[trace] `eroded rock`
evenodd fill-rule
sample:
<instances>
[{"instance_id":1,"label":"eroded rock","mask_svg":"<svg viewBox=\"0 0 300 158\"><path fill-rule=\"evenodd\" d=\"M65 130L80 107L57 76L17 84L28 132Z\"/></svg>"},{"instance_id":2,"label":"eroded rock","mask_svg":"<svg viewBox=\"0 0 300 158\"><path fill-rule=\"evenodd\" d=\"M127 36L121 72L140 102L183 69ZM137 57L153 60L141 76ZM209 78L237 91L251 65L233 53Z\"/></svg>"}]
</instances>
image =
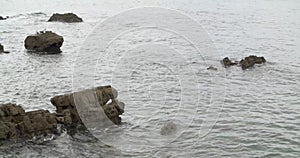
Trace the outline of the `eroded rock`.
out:
<instances>
[{"instance_id":1,"label":"eroded rock","mask_svg":"<svg viewBox=\"0 0 300 158\"><path fill-rule=\"evenodd\" d=\"M246 58L241 60L239 63L243 70L253 67L255 64L262 64L266 62L265 58L263 57L258 57L254 55L251 55L247 57Z\"/></svg>"},{"instance_id":2,"label":"eroded rock","mask_svg":"<svg viewBox=\"0 0 300 158\"><path fill-rule=\"evenodd\" d=\"M83 123L78 113L77 108L81 108L90 104L94 104L94 107L88 106L89 110L87 112L86 116L93 114L97 115L101 115L97 109L102 108L106 116L115 124L120 124L122 119L118 116L124 113L124 103L118 101L117 99L118 93L113 87L109 86L101 86L93 89L89 89L69 94L61 95L51 98L51 102L56 108L56 113L61 117L59 121L64 122L67 124L74 123ZM80 100L75 104L76 98L75 97ZM78 104L82 107L76 107L76 104ZM111 99L112 103L108 103ZM96 95L95 97L90 95Z\"/></svg>"},{"instance_id":3,"label":"eroded rock","mask_svg":"<svg viewBox=\"0 0 300 158\"><path fill-rule=\"evenodd\" d=\"M55 118L55 114L50 113L48 110L41 110L26 112L25 111L21 106L15 104L9 103L8 104L4 104L0 105L0 109L1 113L0 118L0 139L23 139L32 138L33 136L51 134L51 133L55 133L57 129L57 123Z\"/></svg>"},{"instance_id":4,"label":"eroded rock","mask_svg":"<svg viewBox=\"0 0 300 158\"><path fill-rule=\"evenodd\" d=\"M222 60L222 64L226 67L233 66L233 65L237 65L239 63L235 61L234 62L232 61L227 57L226 57Z\"/></svg>"},{"instance_id":5,"label":"eroded rock","mask_svg":"<svg viewBox=\"0 0 300 158\"><path fill-rule=\"evenodd\" d=\"M69 94L64 95L56 96L51 99L51 103L56 107L56 113L51 113L47 110L38 110L26 112L21 106L12 103L4 104L0 104L0 140L15 139L29 139L35 137L39 137L58 133L58 124L60 124L67 128L71 127L73 125L82 125L82 122L77 111L77 108L82 107L86 108L92 106L89 104L84 105L83 103L97 103L86 113L83 114L91 119L95 118L101 114L100 121L109 121L110 123L119 124L121 123L120 115L124 113L124 103L120 102L116 98L118 94L114 88L110 86L101 86L93 89L89 89ZM93 102L89 102L88 98L84 98L90 96L90 94L94 94L97 96L89 99L94 98ZM73 97L79 97L79 102L75 103L76 98ZM84 102L80 102L83 98ZM94 119L98 121L99 124L99 119ZM75 106L79 104L79 107Z\"/></svg>"},{"instance_id":6,"label":"eroded rock","mask_svg":"<svg viewBox=\"0 0 300 158\"><path fill-rule=\"evenodd\" d=\"M263 57L258 57L254 55L251 55L247 57L238 62L239 61L233 61L235 62L231 61L228 57L225 57L222 61L223 65L226 67L234 65L238 65L239 66L244 70L252 67L256 64L262 64L266 62L265 58Z\"/></svg>"},{"instance_id":7,"label":"eroded rock","mask_svg":"<svg viewBox=\"0 0 300 158\"><path fill-rule=\"evenodd\" d=\"M54 53L61 53L60 47L61 47L64 41L63 37L57 34L50 31L41 31L34 35L29 35L31 36L26 37L25 42L25 48L28 50L40 52Z\"/></svg>"},{"instance_id":8,"label":"eroded rock","mask_svg":"<svg viewBox=\"0 0 300 158\"><path fill-rule=\"evenodd\" d=\"M71 23L78 22L83 22L82 18L78 17L77 15L73 13L69 13L61 14L56 13L52 15L48 21L48 22L52 22L56 21L61 22Z\"/></svg>"}]
</instances>

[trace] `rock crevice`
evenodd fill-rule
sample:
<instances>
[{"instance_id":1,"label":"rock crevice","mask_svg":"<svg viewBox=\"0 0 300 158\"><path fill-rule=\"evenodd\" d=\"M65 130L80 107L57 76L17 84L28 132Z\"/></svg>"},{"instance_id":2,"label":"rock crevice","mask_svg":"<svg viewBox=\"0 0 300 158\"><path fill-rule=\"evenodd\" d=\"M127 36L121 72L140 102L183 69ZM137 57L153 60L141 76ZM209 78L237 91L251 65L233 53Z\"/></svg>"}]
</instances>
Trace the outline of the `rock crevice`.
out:
<instances>
[{"instance_id":1,"label":"rock crevice","mask_svg":"<svg viewBox=\"0 0 300 158\"><path fill-rule=\"evenodd\" d=\"M95 88L58 96L51 98L51 102L56 108L56 113L51 113L47 110L39 110L26 112L21 106L14 104L9 103L0 105L0 140L15 139L26 139L41 135L54 134L58 133L58 125L68 126L73 125L79 124L83 124L80 116L89 115L89 117L93 117L102 114L98 113L100 108L103 112L103 121L111 120L110 121L115 124L121 124L121 120L120 115L124 113L124 103L117 100L118 93L113 87L109 86L101 86ZM87 107L90 105L83 105L78 103L88 103L86 102L76 102L76 99L84 99L80 96L85 96L88 92L93 92L88 94L95 94L96 102L98 106L94 107L97 113L90 113L79 115L77 108ZM102 122L98 122L99 124Z\"/></svg>"}]
</instances>

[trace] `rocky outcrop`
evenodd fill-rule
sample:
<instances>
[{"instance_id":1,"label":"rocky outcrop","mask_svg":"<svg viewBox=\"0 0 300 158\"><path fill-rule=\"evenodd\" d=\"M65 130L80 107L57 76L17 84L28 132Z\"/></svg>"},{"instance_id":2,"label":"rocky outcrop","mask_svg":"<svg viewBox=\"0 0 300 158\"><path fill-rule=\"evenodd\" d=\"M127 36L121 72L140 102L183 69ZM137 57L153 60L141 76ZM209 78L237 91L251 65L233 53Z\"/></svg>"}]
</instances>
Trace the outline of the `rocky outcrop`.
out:
<instances>
[{"instance_id":1,"label":"rocky outcrop","mask_svg":"<svg viewBox=\"0 0 300 158\"><path fill-rule=\"evenodd\" d=\"M0 16L0 20L5 20L9 17L8 16L4 17Z\"/></svg>"},{"instance_id":2,"label":"rocky outcrop","mask_svg":"<svg viewBox=\"0 0 300 158\"><path fill-rule=\"evenodd\" d=\"M69 13L61 14L56 13L52 15L48 21L49 22L55 22L53 21L62 22L70 23L79 22L83 22L82 18L78 17L77 15L73 13Z\"/></svg>"},{"instance_id":3,"label":"rocky outcrop","mask_svg":"<svg viewBox=\"0 0 300 158\"><path fill-rule=\"evenodd\" d=\"M80 96L84 96L88 92L93 92L96 96L99 107L95 107L98 109L103 109L105 117L109 120L115 124L121 124L121 119L119 115L124 114L124 103L118 101L117 99L118 93L113 87L109 86L101 86L95 88L72 93L64 95L56 96L51 99L51 103L56 107L56 113L51 113L47 110L39 110L26 112L21 106L14 104L9 103L0 105L0 140L14 139L25 139L42 136L50 134L55 134L59 132L58 125L62 125L64 127L73 127L69 125L83 125L80 117L78 113L74 97ZM100 115L99 111L94 111L97 113L90 113L90 112L86 114L92 117Z\"/></svg>"},{"instance_id":4,"label":"rocky outcrop","mask_svg":"<svg viewBox=\"0 0 300 158\"><path fill-rule=\"evenodd\" d=\"M258 57L254 55L251 55L247 57L246 58L241 60L239 63L243 70L253 67L255 64L262 64L266 62L265 58L263 57Z\"/></svg>"},{"instance_id":5,"label":"rocky outcrop","mask_svg":"<svg viewBox=\"0 0 300 158\"><path fill-rule=\"evenodd\" d=\"M63 37L54 33L50 31L40 31L42 32L37 32L37 34L26 37L25 42L25 48L28 50L40 52L56 53L60 53L61 52L60 48L62 45L64 41Z\"/></svg>"},{"instance_id":6,"label":"rocky outcrop","mask_svg":"<svg viewBox=\"0 0 300 158\"><path fill-rule=\"evenodd\" d=\"M51 102L56 108L57 115L61 117L59 122L69 124L76 123L80 123L82 122L77 110L76 107L74 96L82 96L87 95L85 94L92 91L96 96L97 100L97 101L100 107L95 107L98 108L102 108L106 115L112 122L116 124L120 124L122 119L118 116L124 113L124 103L118 101L117 98L118 93L117 92L113 87L109 86L101 86L93 89L85 90L69 94L62 95L51 98ZM90 112L89 110L89 114L91 114Z\"/></svg>"},{"instance_id":7,"label":"rocky outcrop","mask_svg":"<svg viewBox=\"0 0 300 158\"><path fill-rule=\"evenodd\" d=\"M9 53L9 52L4 50L4 47L1 43L0 46L0 53Z\"/></svg>"},{"instance_id":8,"label":"rocky outcrop","mask_svg":"<svg viewBox=\"0 0 300 158\"><path fill-rule=\"evenodd\" d=\"M256 64L262 64L266 62L266 59L263 57L258 57L254 55L251 55L245 58L240 61L232 61L227 57L226 57L221 61L224 66L227 67L234 65L238 65L239 66L244 70L245 70L252 67Z\"/></svg>"},{"instance_id":9,"label":"rocky outcrop","mask_svg":"<svg viewBox=\"0 0 300 158\"><path fill-rule=\"evenodd\" d=\"M4 104L0 105L0 140L7 139L26 139L34 137L32 136L45 135L51 133L55 133L57 130L57 126L56 115L52 113L51 113L47 110L41 110L26 112L25 111L21 106L14 104L8 103L10 104Z\"/></svg>"},{"instance_id":10,"label":"rocky outcrop","mask_svg":"<svg viewBox=\"0 0 300 158\"><path fill-rule=\"evenodd\" d=\"M236 62L232 62L228 57L226 57L222 60L222 64L226 67L233 66L233 65L237 65L239 63L235 61Z\"/></svg>"}]
</instances>

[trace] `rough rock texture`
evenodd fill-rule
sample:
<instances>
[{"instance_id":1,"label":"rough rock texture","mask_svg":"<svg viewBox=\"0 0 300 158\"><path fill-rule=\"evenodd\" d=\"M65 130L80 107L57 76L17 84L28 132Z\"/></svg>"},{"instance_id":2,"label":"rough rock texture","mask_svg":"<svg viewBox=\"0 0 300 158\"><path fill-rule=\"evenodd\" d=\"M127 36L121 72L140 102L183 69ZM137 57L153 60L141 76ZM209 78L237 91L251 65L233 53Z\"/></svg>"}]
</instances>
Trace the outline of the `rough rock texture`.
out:
<instances>
[{"instance_id":1,"label":"rough rock texture","mask_svg":"<svg viewBox=\"0 0 300 158\"><path fill-rule=\"evenodd\" d=\"M222 61L222 62L225 67L234 66L232 65L236 65L239 63L237 62L233 62L227 57L225 57Z\"/></svg>"},{"instance_id":2,"label":"rough rock texture","mask_svg":"<svg viewBox=\"0 0 300 158\"><path fill-rule=\"evenodd\" d=\"M4 51L4 47L1 43L0 46L0 53L10 53L8 51Z\"/></svg>"},{"instance_id":3,"label":"rough rock texture","mask_svg":"<svg viewBox=\"0 0 300 158\"><path fill-rule=\"evenodd\" d=\"M41 135L45 135L51 133L55 133L57 129L57 123L55 114L50 113L48 110L40 110L28 112L25 112L25 111L22 107L15 104L7 103L9 104L4 104L0 105L0 140L7 139L24 139L31 138L34 136Z\"/></svg>"},{"instance_id":4,"label":"rough rock texture","mask_svg":"<svg viewBox=\"0 0 300 158\"><path fill-rule=\"evenodd\" d=\"M87 108L91 108L91 107L86 105L93 104L97 103L98 104L92 107L92 108L95 108L96 115L101 115L101 114L97 112L97 109L101 109L101 106L105 114L112 122L116 124L120 124L122 119L118 116L121 115L124 111L124 103L120 102L116 99L118 94L116 90L113 87L109 86L102 86L92 89L85 90L78 92L77 92L70 94L62 95L51 98L51 102L56 108L56 110L57 114L60 118L59 122L67 124L76 123L81 123L82 121L78 113L77 108L81 108L86 106ZM88 94L92 94L96 95L97 100L92 102L90 101L94 98L87 98L91 96ZM87 114L87 118L88 116L89 115L93 115L93 111L89 110ZM80 99L76 103L74 96L75 96ZM80 105L81 106L76 108L76 105Z\"/></svg>"},{"instance_id":5,"label":"rough rock texture","mask_svg":"<svg viewBox=\"0 0 300 158\"><path fill-rule=\"evenodd\" d=\"M56 13L52 15L48 21L49 22L57 21L62 22L72 23L75 22L83 22L82 18L78 17L76 14L70 13L60 14Z\"/></svg>"},{"instance_id":6,"label":"rough rock texture","mask_svg":"<svg viewBox=\"0 0 300 158\"><path fill-rule=\"evenodd\" d=\"M56 113L51 113L47 110L39 110L26 112L21 106L14 104L9 103L0 105L0 140L17 139L29 139L35 136L42 136L50 134L56 134L58 131L58 124L64 125L65 127L69 127L69 125L79 125L83 123L77 111L77 108L90 108L91 107L88 96L89 97L93 94L97 97L90 97L93 98L97 98L91 103L98 103L93 107L86 113L84 113L85 117L90 117L89 120L96 118L101 115L100 121L108 121L112 124L120 124L122 119L118 116L124 113L124 103L120 102L116 99L118 94L116 90L110 86L101 86L93 89L89 89L64 95L56 96L51 99L52 104L56 107ZM101 124L97 118L95 123ZM75 106L79 104L79 107Z\"/></svg>"},{"instance_id":7,"label":"rough rock texture","mask_svg":"<svg viewBox=\"0 0 300 158\"><path fill-rule=\"evenodd\" d=\"M230 66L235 65L241 66L243 70L253 67L256 64L262 64L266 62L265 58L263 57L258 57L254 55L251 55L247 57L238 62L239 61L235 61L233 62L227 57L225 57L222 61L223 65L226 67Z\"/></svg>"},{"instance_id":8,"label":"rough rock texture","mask_svg":"<svg viewBox=\"0 0 300 158\"><path fill-rule=\"evenodd\" d=\"M41 52L55 53L59 53L61 52L60 48L62 45L64 41L62 36L58 35L57 34L50 31L42 31L40 32L36 33L38 34L28 36L25 40L25 47L27 50L31 50Z\"/></svg>"},{"instance_id":9,"label":"rough rock texture","mask_svg":"<svg viewBox=\"0 0 300 158\"><path fill-rule=\"evenodd\" d=\"M241 66L243 70L253 67L255 64L262 64L266 62L265 58L263 57L258 57L254 55L251 55L247 57L246 58L241 60L239 63Z\"/></svg>"}]
</instances>

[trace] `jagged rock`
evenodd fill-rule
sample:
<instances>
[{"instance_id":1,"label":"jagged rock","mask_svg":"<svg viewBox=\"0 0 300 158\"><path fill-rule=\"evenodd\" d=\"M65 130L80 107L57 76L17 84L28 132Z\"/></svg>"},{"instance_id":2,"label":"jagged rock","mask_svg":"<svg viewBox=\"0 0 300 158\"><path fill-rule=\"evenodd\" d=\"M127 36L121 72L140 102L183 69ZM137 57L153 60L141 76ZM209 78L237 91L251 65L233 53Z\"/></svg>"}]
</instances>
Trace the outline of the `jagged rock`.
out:
<instances>
[{"instance_id":1,"label":"jagged rock","mask_svg":"<svg viewBox=\"0 0 300 158\"><path fill-rule=\"evenodd\" d=\"M57 21L62 22L72 23L75 22L83 22L82 18L78 17L77 15L73 13L69 13L61 14L56 13L52 15L48 21L49 22Z\"/></svg>"},{"instance_id":2,"label":"jagged rock","mask_svg":"<svg viewBox=\"0 0 300 158\"><path fill-rule=\"evenodd\" d=\"M110 86L101 86L93 89L89 89L69 94L61 95L51 98L51 103L56 107L56 111L59 116L63 117L64 118L59 118L59 122L64 122L65 124L69 124L70 122L69 118L71 118L71 120L72 124L77 123L82 123L82 121L80 117L76 108L75 102L74 95L79 96L84 96L88 93L91 92L96 95L96 98L98 103L100 107L93 107L96 108L100 108L102 107L106 115L112 122L116 124L120 124L122 119L118 116L124 113L124 103L120 102L116 99L118 95L117 91L112 87ZM92 112L94 111L89 111L89 116ZM109 100L113 101L109 103L108 104Z\"/></svg>"},{"instance_id":3,"label":"jagged rock","mask_svg":"<svg viewBox=\"0 0 300 158\"><path fill-rule=\"evenodd\" d=\"M263 57L258 57L254 55L251 55L247 57L246 58L241 60L239 63L241 66L243 70L253 67L255 64L262 64L266 62L265 58Z\"/></svg>"},{"instance_id":4,"label":"jagged rock","mask_svg":"<svg viewBox=\"0 0 300 158\"><path fill-rule=\"evenodd\" d=\"M40 52L57 53L61 53L60 47L61 47L64 41L63 37L54 33L50 31L41 31L34 35L29 35L31 36L26 37L25 42L25 47L28 51L29 50Z\"/></svg>"},{"instance_id":5,"label":"jagged rock","mask_svg":"<svg viewBox=\"0 0 300 158\"><path fill-rule=\"evenodd\" d=\"M81 91L66 95L56 96L51 99L52 104L56 107L56 113L51 113L47 110L38 110L26 112L21 106L14 104L10 103L6 104L0 104L0 140L13 139L27 139L46 135L50 134L54 134L58 132L57 128L59 123L67 126L68 127L73 124L77 125L82 123L76 108L76 105L74 99L74 95L84 96L87 92L94 92L91 94L96 94L97 98L94 99L100 105L95 107L91 110L84 114L93 117L100 115L106 117L105 122L107 120L116 124L120 124L122 119L118 116L124 113L124 108L125 104L117 100L116 98L118 94L114 88L110 86L101 86L95 88ZM99 113L99 109L102 109L103 114Z\"/></svg>"},{"instance_id":6,"label":"jagged rock","mask_svg":"<svg viewBox=\"0 0 300 158\"><path fill-rule=\"evenodd\" d=\"M232 62L228 57L226 57L222 60L222 64L226 67L233 66L233 65L237 65L239 63L235 61L236 62Z\"/></svg>"},{"instance_id":7,"label":"jagged rock","mask_svg":"<svg viewBox=\"0 0 300 158\"><path fill-rule=\"evenodd\" d=\"M57 124L55 116L55 114L51 114L48 110L41 110L26 112L25 111L22 107L15 104L8 103L10 104L4 104L0 105L0 111L2 111L0 117L0 139L24 139L31 138L34 136L54 133L57 129Z\"/></svg>"},{"instance_id":8,"label":"jagged rock","mask_svg":"<svg viewBox=\"0 0 300 158\"><path fill-rule=\"evenodd\" d=\"M4 47L1 43L0 46L0 53L9 53L9 52L4 50Z\"/></svg>"},{"instance_id":9,"label":"jagged rock","mask_svg":"<svg viewBox=\"0 0 300 158\"><path fill-rule=\"evenodd\" d=\"M25 114L25 110L20 106L15 104L7 103L9 104L3 104L0 106L0 110L4 113L4 116L10 116L23 115Z\"/></svg>"}]
</instances>

